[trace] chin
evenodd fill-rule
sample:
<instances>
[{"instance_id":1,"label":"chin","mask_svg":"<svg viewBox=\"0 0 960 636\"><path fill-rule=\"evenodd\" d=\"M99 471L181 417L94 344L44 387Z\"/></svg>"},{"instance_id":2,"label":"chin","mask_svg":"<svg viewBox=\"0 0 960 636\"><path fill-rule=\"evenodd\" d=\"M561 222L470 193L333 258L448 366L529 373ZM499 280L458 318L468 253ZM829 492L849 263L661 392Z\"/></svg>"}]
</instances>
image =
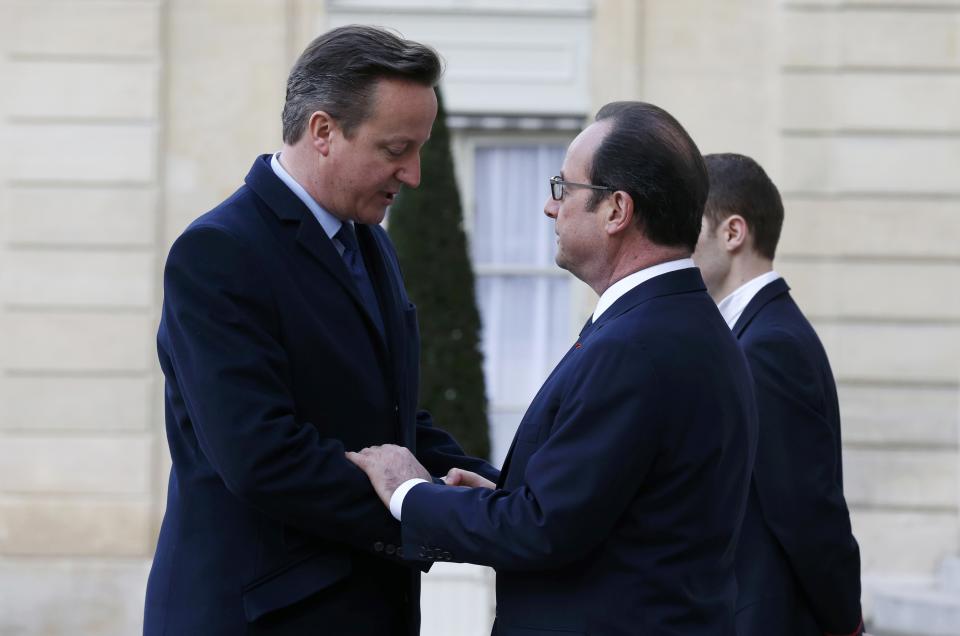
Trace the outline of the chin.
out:
<instances>
[{"instance_id":1,"label":"chin","mask_svg":"<svg viewBox=\"0 0 960 636\"><path fill-rule=\"evenodd\" d=\"M386 215L387 208L375 208L377 209L365 210L359 217L359 222L368 225L378 225L383 221Z\"/></svg>"}]
</instances>

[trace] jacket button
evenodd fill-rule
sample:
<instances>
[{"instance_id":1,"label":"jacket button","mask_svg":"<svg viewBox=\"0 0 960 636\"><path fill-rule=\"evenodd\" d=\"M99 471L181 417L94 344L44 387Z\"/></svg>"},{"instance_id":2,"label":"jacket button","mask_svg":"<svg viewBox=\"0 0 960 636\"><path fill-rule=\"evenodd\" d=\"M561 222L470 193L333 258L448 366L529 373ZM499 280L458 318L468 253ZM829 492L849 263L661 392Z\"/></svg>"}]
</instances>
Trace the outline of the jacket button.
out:
<instances>
[{"instance_id":1,"label":"jacket button","mask_svg":"<svg viewBox=\"0 0 960 636\"><path fill-rule=\"evenodd\" d=\"M373 544L374 551L378 552L382 552L384 549L384 545L382 542L378 541Z\"/></svg>"},{"instance_id":2,"label":"jacket button","mask_svg":"<svg viewBox=\"0 0 960 636\"><path fill-rule=\"evenodd\" d=\"M396 551L396 547L395 546L391 544L387 544L385 548L385 552L389 555L393 555Z\"/></svg>"},{"instance_id":3,"label":"jacket button","mask_svg":"<svg viewBox=\"0 0 960 636\"><path fill-rule=\"evenodd\" d=\"M395 553L398 558L403 558L404 554L404 551L402 546L398 546Z\"/></svg>"}]
</instances>

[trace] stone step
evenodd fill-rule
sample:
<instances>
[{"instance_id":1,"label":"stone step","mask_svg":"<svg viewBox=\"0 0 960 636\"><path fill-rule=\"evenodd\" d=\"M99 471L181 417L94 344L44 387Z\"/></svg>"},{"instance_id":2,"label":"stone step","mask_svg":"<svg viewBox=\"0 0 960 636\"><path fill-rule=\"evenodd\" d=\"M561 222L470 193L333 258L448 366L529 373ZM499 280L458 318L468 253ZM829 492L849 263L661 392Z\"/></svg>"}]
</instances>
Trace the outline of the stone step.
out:
<instances>
[{"instance_id":1,"label":"stone step","mask_svg":"<svg viewBox=\"0 0 960 636\"><path fill-rule=\"evenodd\" d=\"M871 627L874 634L888 636L960 636L960 589L946 587L945 583L956 584L953 578L958 572L951 566L941 570L941 576L924 584L906 584L881 588L874 591Z\"/></svg>"},{"instance_id":2,"label":"stone step","mask_svg":"<svg viewBox=\"0 0 960 636\"><path fill-rule=\"evenodd\" d=\"M938 573L939 583L940 587L945 590L954 592L960 597L960 557L952 557L947 559L942 563Z\"/></svg>"}]
</instances>

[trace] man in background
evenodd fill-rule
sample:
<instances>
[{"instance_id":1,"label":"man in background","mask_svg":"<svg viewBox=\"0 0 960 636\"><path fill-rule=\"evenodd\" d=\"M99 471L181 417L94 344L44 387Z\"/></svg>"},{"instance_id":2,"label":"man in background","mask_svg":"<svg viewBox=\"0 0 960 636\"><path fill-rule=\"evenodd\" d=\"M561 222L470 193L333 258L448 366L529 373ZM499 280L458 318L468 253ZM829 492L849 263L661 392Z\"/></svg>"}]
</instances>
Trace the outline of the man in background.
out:
<instances>
[{"instance_id":1,"label":"man in background","mask_svg":"<svg viewBox=\"0 0 960 636\"><path fill-rule=\"evenodd\" d=\"M739 636L809 636L861 634L863 628L860 603L860 559L843 493L840 418L835 382L827 357L817 335L789 294L789 287L772 265L783 222L783 206L778 190L761 167L749 157L733 154L715 154L704 157L711 186L694 258L721 313L744 349L755 383L760 429L758 450L744 523L736 558L738 590L737 632Z\"/></svg>"},{"instance_id":2,"label":"man in background","mask_svg":"<svg viewBox=\"0 0 960 636\"><path fill-rule=\"evenodd\" d=\"M588 284L601 298L578 340L546 380L522 419L495 487L456 470L448 482L487 487L457 488L429 483L429 475L404 448L383 446L349 454L368 474L385 504L401 522L406 556L489 565L497 569L497 613L494 635L525 636L553 634L734 636L733 616L736 591L733 556L745 505L756 440L756 413L746 360L715 307L691 258L707 194L707 177L700 152L681 125L661 108L640 102L617 102L602 107L595 121L572 142L544 210L557 233L557 264Z\"/></svg>"},{"instance_id":3,"label":"man in background","mask_svg":"<svg viewBox=\"0 0 960 636\"><path fill-rule=\"evenodd\" d=\"M416 187L420 179L419 152L429 136L438 109L434 89L442 68L435 51L376 28L353 26L332 30L313 41L294 65L287 83L282 152L258 156L239 191L190 225L171 248L164 274L164 303L158 337L159 358L164 373L167 436L172 460L167 507L147 588L144 630L146 636L300 636L307 634L410 636L418 632L419 571L402 557L400 526L382 507L364 474L345 458L345 451L388 442L408 448L436 475L458 465L495 476L483 461L466 459L453 439L430 425L429 414L417 412L419 341L415 311L406 294L393 247L379 223L401 187Z\"/></svg>"}]
</instances>

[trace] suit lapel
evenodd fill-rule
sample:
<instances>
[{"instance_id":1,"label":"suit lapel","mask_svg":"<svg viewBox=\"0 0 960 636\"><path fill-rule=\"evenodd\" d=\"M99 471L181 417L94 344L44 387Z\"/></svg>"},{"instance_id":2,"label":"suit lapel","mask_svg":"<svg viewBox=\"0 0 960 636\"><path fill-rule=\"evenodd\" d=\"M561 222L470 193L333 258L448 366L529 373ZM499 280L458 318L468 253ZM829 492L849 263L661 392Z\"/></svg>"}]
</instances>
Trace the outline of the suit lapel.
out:
<instances>
[{"instance_id":1,"label":"suit lapel","mask_svg":"<svg viewBox=\"0 0 960 636\"><path fill-rule=\"evenodd\" d=\"M641 284L624 294L595 321L589 321L584 326L577 341L556 366L542 386L546 385L567 362L573 352L583 347L595 333L602 329L605 325L635 306L656 297L681 293L701 291L705 292L706 288L698 269L694 268L685 268L657 276ZM501 488L506 481L518 438L515 434L509 450L502 466L497 486ZM539 397L539 391L534 403Z\"/></svg>"},{"instance_id":2,"label":"suit lapel","mask_svg":"<svg viewBox=\"0 0 960 636\"><path fill-rule=\"evenodd\" d=\"M276 175L270 165L270 155L259 156L245 179L246 184L263 200L271 211L282 221L299 224L296 234L296 243L318 262L352 299L359 313L363 315L374 338L382 349L386 346L373 319L368 312L344 262L332 242L314 216L306 206Z\"/></svg>"},{"instance_id":3,"label":"suit lapel","mask_svg":"<svg viewBox=\"0 0 960 636\"><path fill-rule=\"evenodd\" d=\"M784 279L780 278L769 283L761 289L750 301L737 321L732 330L735 337L739 339L746 328L764 306L777 297L788 292L790 288Z\"/></svg>"}]
</instances>

